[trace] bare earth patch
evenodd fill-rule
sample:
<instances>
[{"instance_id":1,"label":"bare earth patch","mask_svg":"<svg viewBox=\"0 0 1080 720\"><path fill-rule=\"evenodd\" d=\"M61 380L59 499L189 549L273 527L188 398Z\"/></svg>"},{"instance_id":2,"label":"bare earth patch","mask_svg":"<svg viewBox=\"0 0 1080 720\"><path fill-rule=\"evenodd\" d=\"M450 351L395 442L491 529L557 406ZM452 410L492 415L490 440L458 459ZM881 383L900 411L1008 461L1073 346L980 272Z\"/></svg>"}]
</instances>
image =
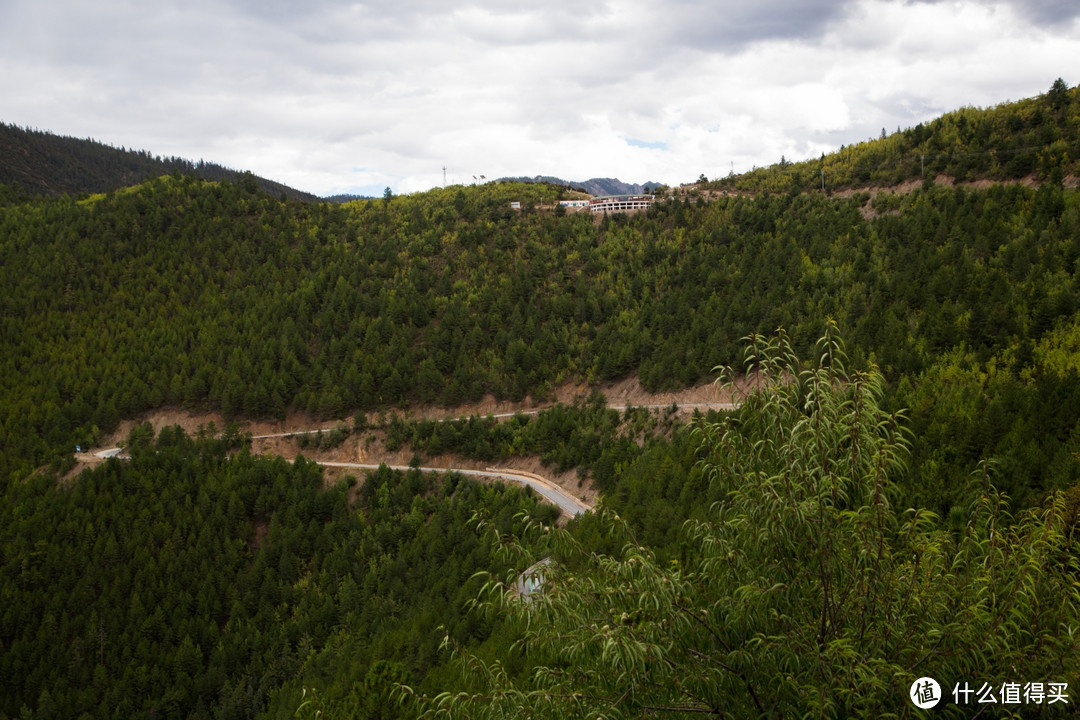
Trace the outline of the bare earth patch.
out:
<instances>
[{"instance_id":1,"label":"bare earth patch","mask_svg":"<svg viewBox=\"0 0 1080 720\"><path fill-rule=\"evenodd\" d=\"M552 399L537 401L528 395L523 401L497 400L493 395L487 395L479 401L446 408L437 406L419 405L398 412L410 419L441 419L461 417L511 414L520 411L530 412L552 407L559 403L568 404L577 399L587 399L595 389L604 394L609 405L619 407L630 405L638 406L679 404L687 405L731 402L730 394L712 382L672 392L651 393L643 388L635 375L623 380L594 387L582 382L567 382L555 388ZM369 422L376 422L379 413L368 413ZM741 382L738 387L745 388L745 382Z\"/></svg>"},{"instance_id":2,"label":"bare earth patch","mask_svg":"<svg viewBox=\"0 0 1080 720\"><path fill-rule=\"evenodd\" d=\"M1032 174L1019 179L1001 180L982 179L971 181L958 182L951 176L940 174L934 177L934 184L946 187L958 187L978 189L984 189L997 185L1021 185L1025 187L1037 187L1039 183L1038 179ZM923 183L917 179L912 179L896 185L888 186L867 186L837 190L832 194L836 197L845 198L864 193L874 196L881 192L889 194L907 194L921 187ZM1069 176L1064 179L1063 184L1067 187L1077 187L1077 177Z\"/></svg>"},{"instance_id":3,"label":"bare earth patch","mask_svg":"<svg viewBox=\"0 0 1080 720\"><path fill-rule=\"evenodd\" d=\"M527 396L523 402L501 401L489 395L479 401L450 408L423 406L368 413L368 423L374 425L382 414L384 419L395 412L409 419L438 419L533 412L587 398L597 389L604 394L609 406L620 408L628 406L679 407L678 414L684 417L705 406L732 403L751 385L743 377L738 381L734 395L729 389L710 383L671 392L651 393L644 389L635 376L594 388L584 383L566 383L556 388L549 400L537 402ZM302 448L297 437L282 434L320 430L329 431L342 424L352 427L352 419L318 420L303 412L292 412L282 421L238 421L241 430L252 435L251 451L256 454L283 457L290 460L301 454L308 459L326 462L350 462L376 464L409 465L415 453L406 447L392 452L385 447L385 431L375 428L352 434L339 447L330 449ZM136 424L149 422L156 433L175 424L191 436L213 424L219 433L227 426L220 413L197 413L175 408L162 408L122 422L117 429L101 441L104 448L121 445ZM540 475L591 505L598 497L589 479L581 479L576 471L557 473L542 464L538 457L517 457L495 463L502 467ZM423 457L424 466L484 470L494 464L450 454ZM66 479L102 462L101 458L90 452L76 454L76 467L65 475ZM362 471L324 467L325 482L332 484L349 475L360 476Z\"/></svg>"}]
</instances>

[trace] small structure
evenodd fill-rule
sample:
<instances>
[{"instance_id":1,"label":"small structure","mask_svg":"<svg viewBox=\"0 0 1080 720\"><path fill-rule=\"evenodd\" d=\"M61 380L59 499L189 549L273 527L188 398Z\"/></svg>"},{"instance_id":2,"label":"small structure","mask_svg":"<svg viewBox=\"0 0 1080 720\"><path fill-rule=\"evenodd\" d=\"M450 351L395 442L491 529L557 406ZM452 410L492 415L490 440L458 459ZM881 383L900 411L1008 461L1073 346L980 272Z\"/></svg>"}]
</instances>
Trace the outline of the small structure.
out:
<instances>
[{"instance_id":1,"label":"small structure","mask_svg":"<svg viewBox=\"0 0 1080 720\"><path fill-rule=\"evenodd\" d=\"M515 591L517 596L527 601L530 600L530 596L541 591L546 579L546 568L553 563L550 557L536 562L520 574L515 582Z\"/></svg>"},{"instance_id":2,"label":"small structure","mask_svg":"<svg viewBox=\"0 0 1080 720\"><path fill-rule=\"evenodd\" d=\"M595 197L588 202L592 213L604 213L627 212L648 209L655 201L655 195L639 195L627 194Z\"/></svg>"}]
</instances>

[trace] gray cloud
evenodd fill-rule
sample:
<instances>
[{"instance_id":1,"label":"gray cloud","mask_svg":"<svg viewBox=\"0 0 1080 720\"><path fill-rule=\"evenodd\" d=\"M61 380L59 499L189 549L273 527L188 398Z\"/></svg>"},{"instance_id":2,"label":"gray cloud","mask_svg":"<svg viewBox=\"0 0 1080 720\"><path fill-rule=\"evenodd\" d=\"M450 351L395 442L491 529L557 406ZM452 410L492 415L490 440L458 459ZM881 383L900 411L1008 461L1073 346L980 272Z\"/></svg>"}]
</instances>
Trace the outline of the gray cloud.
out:
<instances>
[{"instance_id":1,"label":"gray cloud","mask_svg":"<svg viewBox=\"0 0 1080 720\"><path fill-rule=\"evenodd\" d=\"M1068 29L1080 15L1080 5L1074 0L1012 0L1011 4L1020 14L1036 25L1057 29Z\"/></svg>"},{"instance_id":2,"label":"gray cloud","mask_svg":"<svg viewBox=\"0 0 1080 720\"><path fill-rule=\"evenodd\" d=\"M770 40L812 40L821 36L831 22L842 16L850 2L843 0L758 0L754 2L711 2L707 0L681 0L677 3L657 6L669 33L668 39L699 49L727 53L733 52L758 42Z\"/></svg>"},{"instance_id":3,"label":"gray cloud","mask_svg":"<svg viewBox=\"0 0 1080 720\"><path fill-rule=\"evenodd\" d=\"M1080 56L1080 38L1066 31L1079 12L1071 3L902 0L770 0L739 2L627 0L587 3L506 4L504 0L365 2L338 0L94 0L0 0L0 120L253 170L316 193L377 185L408 192L440 183L443 164L452 178L546 173L568 177L609 176L677 182L722 172L818 153L898 125L912 124L959 105L992 103L1042 92ZM959 37L952 27L978 28Z\"/></svg>"},{"instance_id":4,"label":"gray cloud","mask_svg":"<svg viewBox=\"0 0 1080 720\"><path fill-rule=\"evenodd\" d=\"M1008 5L1019 15L1034 25L1048 29L1067 30L1080 15L1080 4L1073 0L975 0L986 6L993 6ZM906 0L907 2L927 4L937 4L948 0Z\"/></svg>"}]
</instances>

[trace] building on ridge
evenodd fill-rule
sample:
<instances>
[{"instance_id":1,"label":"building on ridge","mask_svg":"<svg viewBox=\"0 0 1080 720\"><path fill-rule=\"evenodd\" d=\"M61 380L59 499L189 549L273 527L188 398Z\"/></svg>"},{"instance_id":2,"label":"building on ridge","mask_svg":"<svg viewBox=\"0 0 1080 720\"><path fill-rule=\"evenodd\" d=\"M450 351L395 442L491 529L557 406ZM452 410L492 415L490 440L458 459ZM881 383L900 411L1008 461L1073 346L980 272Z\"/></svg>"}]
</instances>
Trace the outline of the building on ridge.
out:
<instances>
[{"instance_id":1,"label":"building on ridge","mask_svg":"<svg viewBox=\"0 0 1080 720\"><path fill-rule=\"evenodd\" d=\"M607 213L625 212L648 209L655 202L655 196L650 194L625 194L621 195L600 196L592 198L589 202L591 212L596 213L609 212Z\"/></svg>"}]
</instances>

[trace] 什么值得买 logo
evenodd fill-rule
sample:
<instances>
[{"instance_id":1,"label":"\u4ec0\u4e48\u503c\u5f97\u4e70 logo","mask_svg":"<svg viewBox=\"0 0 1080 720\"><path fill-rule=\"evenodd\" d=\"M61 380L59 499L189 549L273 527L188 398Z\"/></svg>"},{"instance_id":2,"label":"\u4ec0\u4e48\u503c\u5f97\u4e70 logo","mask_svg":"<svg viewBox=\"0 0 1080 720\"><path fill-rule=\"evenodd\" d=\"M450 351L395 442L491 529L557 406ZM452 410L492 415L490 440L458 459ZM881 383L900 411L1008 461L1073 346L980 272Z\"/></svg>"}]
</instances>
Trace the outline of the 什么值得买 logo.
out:
<instances>
[{"instance_id":1,"label":"\u4ec0\u4e48\u503c\u5f97\u4e70 logo","mask_svg":"<svg viewBox=\"0 0 1080 720\"><path fill-rule=\"evenodd\" d=\"M941 699L941 691L939 683L935 679L928 677L924 677L918 679L912 684L909 695L914 705L919 708L926 709L935 707Z\"/></svg>"}]
</instances>

